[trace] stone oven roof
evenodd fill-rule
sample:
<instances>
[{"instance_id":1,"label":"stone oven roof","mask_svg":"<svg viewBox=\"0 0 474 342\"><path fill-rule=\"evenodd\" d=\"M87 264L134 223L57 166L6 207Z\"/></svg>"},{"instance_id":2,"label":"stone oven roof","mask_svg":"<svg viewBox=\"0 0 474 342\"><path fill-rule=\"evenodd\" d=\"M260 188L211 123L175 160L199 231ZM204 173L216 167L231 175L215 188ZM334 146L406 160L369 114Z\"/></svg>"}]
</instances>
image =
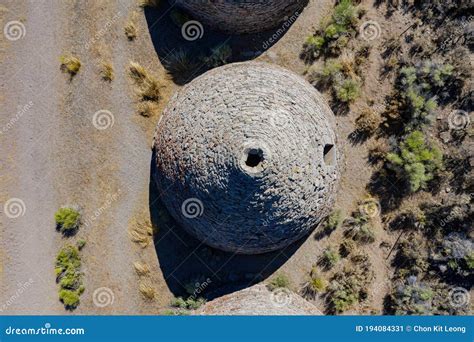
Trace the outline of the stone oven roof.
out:
<instances>
[{"instance_id":1,"label":"stone oven roof","mask_svg":"<svg viewBox=\"0 0 474 342\"><path fill-rule=\"evenodd\" d=\"M173 97L164 112L157 127L154 144L156 168L155 181L170 214L190 233L214 248L245 254L254 254L272 251L286 246L307 234L329 213L334 199L338 174L338 153L333 125L333 114L320 94L300 76L279 67L264 63L248 62L232 64L212 70L191 82Z\"/></svg>"},{"instance_id":2,"label":"stone oven roof","mask_svg":"<svg viewBox=\"0 0 474 342\"><path fill-rule=\"evenodd\" d=\"M297 16L296 12L300 13L306 4L308 0L260 0L238 1L234 0L216 1L188 0L169 0L188 11L198 20L213 28L230 33L253 33L260 32L274 28L279 24L293 16Z\"/></svg>"},{"instance_id":3,"label":"stone oven roof","mask_svg":"<svg viewBox=\"0 0 474 342\"><path fill-rule=\"evenodd\" d=\"M194 313L197 315L323 315L315 306L298 295L286 289L281 288L273 291L268 290L266 286L259 284L234 293L223 296L213 300L207 303Z\"/></svg>"}]
</instances>

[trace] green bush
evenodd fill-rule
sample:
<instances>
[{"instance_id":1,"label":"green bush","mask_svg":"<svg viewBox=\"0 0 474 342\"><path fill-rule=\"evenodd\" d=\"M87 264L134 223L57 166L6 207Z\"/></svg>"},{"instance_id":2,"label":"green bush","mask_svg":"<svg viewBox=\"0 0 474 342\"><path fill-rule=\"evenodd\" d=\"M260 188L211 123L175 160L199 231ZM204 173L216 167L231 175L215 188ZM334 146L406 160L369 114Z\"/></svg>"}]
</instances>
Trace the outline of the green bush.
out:
<instances>
[{"instance_id":1,"label":"green bush","mask_svg":"<svg viewBox=\"0 0 474 342\"><path fill-rule=\"evenodd\" d=\"M73 291L64 289L59 291L59 297L61 301L62 301L66 308L71 309L75 309L80 303L80 297L77 291Z\"/></svg>"},{"instance_id":2,"label":"green bush","mask_svg":"<svg viewBox=\"0 0 474 342\"><path fill-rule=\"evenodd\" d=\"M82 239L79 239L76 244L77 248L80 250L81 250L85 247L86 243L86 240Z\"/></svg>"},{"instance_id":3,"label":"green bush","mask_svg":"<svg viewBox=\"0 0 474 342\"><path fill-rule=\"evenodd\" d=\"M192 296L185 299L182 297L178 297L173 299L171 303L171 306L176 308L188 310L193 310L197 309L205 303L207 301L203 298L199 297L200 298L195 298Z\"/></svg>"},{"instance_id":4,"label":"green bush","mask_svg":"<svg viewBox=\"0 0 474 342\"><path fill-rule=\"evenodd\" d=\"M321 70L310 72L308 79L311 83L315 83L323 88L331 88L334 97L338 100L345 103L350 103L360 96L361 90L360 91L361 82L359 77L354 73L353 66L353 60L336 60L327 60Z\"/></svg>"},{"instance_id":5,"label":"green bush","mask_svg":"<svg viewBox=\"0 0 474 342\"><path fill-rule=\"evenodd\" d=\"M272 291L278 288L290 288L291 284L291 283L288 277L284 274L279 274L270 280L271 281L267 284L267 288Z\"/></svg>"},{"instance_id":6,"label":"green bush","mask_svg":"<svg viewBox=\"0 0 474 342\"><path fill-rule=\"evenodd\" d=\"M437 94L442 92L453 74L454 66L447 64L439 64L429 61L425 61L412 66L407 66L400 69L399 76L398 87L404 108L402 108L405 112L409 120L408 129L417 128L430 121L430 115L437 109L438 105L436 98Z\"/></svg>"},{"instance_id":7,"label":"green bush","mask_svg":"<svg viewBox=\"0 0 474 342\"><path fill-rule=\"evenodd\" d=\"M353 213L351 217L346 220L347 229L345 232L345 236L357 242L366 243L373 243L375 240L375 236L371 222L370 217L367 215L358 211Z\"/></svg>"},{"instance_id":8,"label":"green bush","mask_svg":"<svg viewBox=\"0 0 474 342\"><path fill-rule=\"evenodd\" d=\"M84 287L82 281L82 273L80 272L81 262L79 251L75 246L68 245L62 248L56 257L55 272L60 288L59 297L67 309L75 309L79 304L79 297L84 291Z\"/></svg>"},{"instance_id":9,"label":"green bush","mask_svg":"<svg viewBox=\"0 0 474 342\"><path fill-rule=\"evenodd\" d=\"M337 209L332 212L326 219L324 226L324 230L330 232L334 231L335 230L340 227L343 221L343 217L341 209Z\"/></svg>"},{"instance_id":10,"label":"green bush","mask_svg":"<svg viewBox=\"0 0 474 342\"><path fill-rule=\"evenodd\" d=\"M360 83L353 79L346 79L341 83L335 86L336 95L337 99L338 99L343 102L351 102L358 98L360 94Z\"/></svg>"},{"instance_id":11,"label":"green bush","mask_svg":"<svg viewBox=\"0 0 474 342\"><path fill-rule=\"evenodd\" d=\"M410 191L415 192L421 189L426 189L427 183L432 180L439 169L443 167L442 160L442 153L437 147L429 145L425 140L423 133L419 131L414 131L399 143L398 153L387 153L387 159L389 164L397 173L400 178L404 179L408 182Z\"/></svg>"},{"instance_id":12,"label":"green bush","mask_svg":"<svg viewBox=\"0 0 474 342\"><path fill-rule=\"evenodd\" d=\"M339 252L330 248L327 248L323 253L322 258L322 262L327 268L331 268L333 267L339 262L340 258Z\"/></svg>"},{"instance_id":13,"label":"green bush","mask_svg":"<svg viewBox=\"0 0 474 342\"><path fill-rule=\"evenodd\" d=\"M81 216L78 210L70 207L61 207L55 214L55 219L58 230L65 234L70 234L77 230L79 226L80 222L80 218Z\"/></svg>"},{"instance_id":14,"label":"green bush","mask_svg":"<svg viewBox=\"0 0 474 342\"><path fill-rule=\"evenodd\" d=\"M327 53L338 55L341 51L349 42L349 38L355 36L359 12L351 0L341 0L335 7L333 13L328 22L324 24L322 28L313 35L308 37L305 42L304 47L303 54L307 59L311 60L318 57L322 53Z\"/></svg>"},{"instance_id":15,"label":"green bush","mask_svg":"<svg viewBox=\"0 0 474 342\"><path fill-rule=\"evenodd\" d=\"M325 279L318 273L316 268L314 266L309 275L309 279L308 280L304 286L302 291L304 296L309 298L314 299L317 295L325 292L327 287L327 283Z\"/></svg>"}]
</instances>

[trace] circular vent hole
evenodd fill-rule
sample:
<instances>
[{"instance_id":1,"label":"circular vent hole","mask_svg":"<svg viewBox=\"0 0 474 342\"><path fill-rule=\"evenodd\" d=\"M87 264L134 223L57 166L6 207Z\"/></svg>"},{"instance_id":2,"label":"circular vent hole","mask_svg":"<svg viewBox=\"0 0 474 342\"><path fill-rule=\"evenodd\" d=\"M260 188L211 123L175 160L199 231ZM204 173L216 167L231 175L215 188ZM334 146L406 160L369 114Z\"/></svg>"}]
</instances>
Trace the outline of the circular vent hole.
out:
<instances>
[{"instance_id":1,"label":"circular vent hole","mask_svg":"<svg viewBox=\"0 0 474 342\"><path fill-rule=\"evenodd\" d=\"M263 151L260 149L250 149L247 154L247 158L246 159L245 164L250 167L257 167L263 160Z\"/></svg>"}]
</instances>

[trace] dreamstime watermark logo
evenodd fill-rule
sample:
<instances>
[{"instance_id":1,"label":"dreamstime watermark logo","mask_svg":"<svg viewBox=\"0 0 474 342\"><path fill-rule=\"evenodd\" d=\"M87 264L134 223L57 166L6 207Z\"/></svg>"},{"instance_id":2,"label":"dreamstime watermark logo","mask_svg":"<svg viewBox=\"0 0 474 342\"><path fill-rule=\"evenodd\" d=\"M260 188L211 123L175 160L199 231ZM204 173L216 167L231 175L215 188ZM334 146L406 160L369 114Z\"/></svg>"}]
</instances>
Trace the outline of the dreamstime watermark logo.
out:
<instances>
[{"instance_id":1,"label":"dreamstime watermark logo","mask_svg":"<svg viewBox=\"0 0 474 342\"><path fill-rule=\"evenodd\" d=\"M292 296L291 291L286 288L282 287L274 289L271 293L271 300L274 305L278 307L282 307L285 306L290 305L292 300Z\"/></svg>"},{"instance_id":2,"label":"dreamstime watermark logo","mask_svg":"<svg viewBox=\"0 0 474 342\"><path fill-rule=\"evenodd\" d=\"M379 24L375 21L365 21L359 28L359 32L362 38L363 39L367 41L372 41L378 38L381 34L381 28Z\"/></svg>"},{"instance_id":3,"label":"dreamstime watermark logo","mask_svg":"<svg viewBox=\"0 0 474 342\"><path fill-rule=\"evenodd\" d=\"M118 191L112 194L108 194L105 202L102 206L95 210L93 214L85 219L84 224L85 228L89 226L99 217L107 210L111 207L114 202L118 199L121 192L120 188Z\"/></svg>"},{"instance_id":4,"label":"dreamstime watermark logo","mask_svg":"<svg viewBox=\"0 0 474 342\"><path fill-rule=\"evenodd\" d=\"M375 217L376 216L381 212L381 208L380 204L376 199L372 198L369 198L365 200L359 205L359 209L361 213L371 218Z\"/></svg>"},{"instance_id":5,"label":"dreamstime watermark logo","mask_svg":"<svg viewBox=\"0 0 474 342\"><path fill-rule=\"evenodd\" d=\"M196 198L187 198L182 204L181 209L182 213L186 218L193 219L202 216L202 215L204 211L204 207L202 201Z\"/></svg>"},{"instance_id":6,"label":"dreamstime watermark logo","mask_svg":"<svg viewBox=\"0 0 474 342\"><path fill-rule=\"evenodd\" d=\"M110 288L106 287L101 287L96 289L93 293L93 302L97 307L102 308L106 307L113 304L115 299L113 291Z\"/></svg>"},{"instance_id":7,"label":"dreamstime watermark logo","mask_svg":"<svg viewBox=\"0 0 474 342\"><path fill-rule=\"evenodd\" d=\"M0 131L0 134L3 134L7 132L19 121L21 117L25 114L31 109L33 105L33 101L29 101L26 105L22 106L19 106L16 115L11 118L6 125L4 125Z\"/></svg>"},{"instance_id":8,"label":"dreamstime watermark logo","mask_svg":"<svg viewBox=\"0 0 474 342\"><path fill-rule=\"evenodd\" d=\"M92 122L95 128L99 130L105 130L113 126L115 121L114 116L110 111L106 110L100 110L93 114Z\"/></svg>"},{"instance_id":9,"label":"dreamstime watermark logo","mask_svg":"<svg viewBox=\"0 0 474 342\"><path fill-rule=\"evenodd\" d=\"M189 21L188 21L182 26L181 33L184 39L188 41L194 41L202 38L204 34L204 28L202 24L198 21L193 20Z\"/></svg>"},{"instance_id":10,"label":"dreamstime watermark logo","mask_svg":"<svg viewBox=\"0 0 474 342\"><path fill-rule=\"evenodd\" d=\"M121 13L119 10L112 18L106 20L106 21L103 27L98 31L95 34L85 45L85 49L87 50L103 36L104 36L106 32L110 29L114 22L120 17Z\"/></svg>"},{"instance_id":11,"label":"dreamstime watermark logo","mask_svg":"<svg viewBox=\"0 0 474 342\"><path fill-rule=\"evenodd\" d=\"M195 283L195 288L193 292L189 298L196 300L199 296L199 295L203 293L206 288L212 283L212 279L208 278L206 280L200 283L198 282Z\"/></svg>"},{"instance_id":12,"label":"dreamstime watermark logo","mask_svg":"<svg viewBox=\"0 0 474 342\"><path fill-rule=\"evenodd\" d=\"M280 28L278 28L276 32L264 42L262 46L264 50L266 50L274 43L290 28L292 24L296 21L300 14L299 12L295 12L291 17L287 18L285 18L283 23Z\"/></svg>"},{"instance_id":13,"label":"dreamstime watermark logo","mask_svg":"<svg viewBox=\"0 0 474 342\"><path fill-rule=\"evenodd\" d=\"M19 21L14 20L16 21L10 21L6 23L4 27L4 31L3 31L6 38L11 41L16 41L22 38L26 35L26 29L24 24Z\"/></svg>"},{"instance_id":14,"label":"dreamstime watermark logo","mask_svg":"<svg viewBox=\"0 0 474 342\"><path fill-rule=\"evenodd\" d=\"M13 219L17 218L21 216L24 216L26 212L26 206L23 200L19 198L11 198L5 202L4 207L4 212L7 217Z\"/></svg>"},{"instance_id":15,"label":"dreamstime watermark logo","mask_svg":"<svg viewBox=\"0 0 474 342\"><path fill-rule=\"evenodd\" d=\"M8 308L10 306L34 283L34 281L31 277L29 280L23 283L18 283L18 287L14 294L0 307L0 312L2 312Z\"/></svg>"},{"instance_id":16,"label":"dreamstime watermark logo","mask_svg":"<svg viewBox=\"0 0 474 342\"><path fill-rule=\"evenodd\" d=\"M470 116L468 112L461 110L453 110L450 114L448 118L448 121L450 129L454 130L458 130L465 129L470 125Z\"/></svg>"},{"instance_id":17,"label":"dreamstime watermark logo","mask_svg":"<svg viewBox=\"0 0 474 342\"><path fill-rule=\"evenodd\" d=\"M466 306L470 303L470 295L468 290L462 287L456 287L451 289L448 296L450 304L454 307L458 308Z\"/></svg>"}]
</instances>

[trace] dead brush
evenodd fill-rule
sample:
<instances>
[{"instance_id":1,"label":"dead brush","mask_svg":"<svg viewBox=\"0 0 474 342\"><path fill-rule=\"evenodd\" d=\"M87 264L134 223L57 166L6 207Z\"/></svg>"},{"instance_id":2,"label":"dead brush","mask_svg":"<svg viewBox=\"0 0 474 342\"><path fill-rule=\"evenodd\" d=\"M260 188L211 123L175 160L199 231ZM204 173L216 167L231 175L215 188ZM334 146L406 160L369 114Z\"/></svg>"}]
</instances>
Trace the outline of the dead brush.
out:
<instances>
[{"instance_id":1,"label":"dead brush","mask_svg":"<svg viewBox=\"0 0 474 342\"><path fill-rule=\"evenodd\" d=\"M105 81L111 82L114 78L115 77L113 67L111 64L111 63L106 62L102 62L100 66L101 69L100 72L102 79Z\"/></svg>"},{"instance_id":2,"label":"dead brush","mask_svg":"<svg viewBox=\"0 0 474 342\"><path fill-rule=\"evenodd\" d=\"M148 265L145 263L141 263L143 262L135 261L133 265L136 272L138 276L145 276L149 274L150 273L150 269Z\"/></svg>"},{"instance_id":3,"label":"dead brush","mask_svg":"<svg viewBox=\"0 0 474 342\"><path fill-rule=\"evenodd\" d=\"M153 234L153 229L151 225L151 224L144 222L139 222L129 231L129 235L132 241L133 242L137 243L143 248L147 247L151 243Z\"/></svg>"},{"instance_id":4,"label":"dead brush","mask_svg":"<svg viewBox=\"0 0 474 342\"><path fill-rule=\"evenodd\" d=\"M134 81L137 88L137 92L141 99L141 101L153 101L158 102L161 98L160 89L161 87L157 79L153 76L142 66L136 62L130 62L129 69L129 75Z\"/></svg>"},{"instance_id":5,"label":"dead brush","mask_svg":"<svg viewBox=\"0 0 474 342\"><path fill-rule=\"evenodd\" d=\"M151 284L148 280L144 280L139 283L139 290L142 295L145 299L152 300L155 298L155 290Z\"/></svg>"}]
</instances>

